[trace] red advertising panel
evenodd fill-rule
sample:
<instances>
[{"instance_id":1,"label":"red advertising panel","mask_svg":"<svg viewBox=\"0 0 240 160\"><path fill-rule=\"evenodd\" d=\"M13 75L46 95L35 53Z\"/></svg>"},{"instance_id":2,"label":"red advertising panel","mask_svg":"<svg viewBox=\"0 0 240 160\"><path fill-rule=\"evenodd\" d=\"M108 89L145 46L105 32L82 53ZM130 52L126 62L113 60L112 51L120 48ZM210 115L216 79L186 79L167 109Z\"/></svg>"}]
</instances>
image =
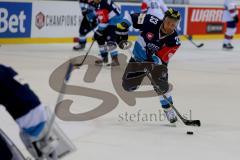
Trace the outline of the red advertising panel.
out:
<instances>
[{"instance_id":1,"label":"red advertising panel","mask_svg":"<svg viewBox=\"0 0 240 160\"><path fill-rule=\"evenodd\" d=\"M196 7L189 7L188 10L187 30L187 34L191 35L194 34L223 34L225 31L225 27L226 27L225 23L222 22L223 8L214 8ZM238 23L238 28L237 33L240 33L240 23Z\"/></svg>"}]
</instances>

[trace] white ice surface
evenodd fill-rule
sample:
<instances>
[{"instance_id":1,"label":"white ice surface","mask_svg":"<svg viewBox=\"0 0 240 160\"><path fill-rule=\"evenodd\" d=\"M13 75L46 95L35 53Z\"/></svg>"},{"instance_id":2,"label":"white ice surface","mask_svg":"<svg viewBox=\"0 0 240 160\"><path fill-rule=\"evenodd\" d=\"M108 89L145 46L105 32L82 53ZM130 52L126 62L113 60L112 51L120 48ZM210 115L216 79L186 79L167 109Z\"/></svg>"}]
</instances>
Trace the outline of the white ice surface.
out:
<instances>
[{"instance_id":1,"label":"white ice surface","mask_svg":"<svg viewBox=\"0 0 240 160\"><path fill-rule=\"evenodd\" d=\"M158 97L144 98L138 98L135 106L129 106L119 98L119 104L113 111L99 118L90 121L80 122L70 122L57 120L60 126L66 133L77 147L77 151L63 159L70 160L155 160L157 159L172 160L239 160L240 156L240 45L240 41L233 41L235 48L233 51L223 51L221 47L223 41L209 41L196 41L197 43L204 42L204 47L198 49L185 40L177 53L172 59L169 65L169 80L174 86L173 92L174 104L181 113L187 113L191 110L193 119L200 119L202 123L201 128L185 127L182 123L178 123L176 127L169 127L167 121L147 122L142 121L138 122L122 121L119 117L120 114L129 113L137 113L140 109L142 114L158 113L160 107ZM72 52L72 44L54 44L44 45L2 45L0 48L0 63L9 65L16 69L24 79L38 95L44 104L48 105L53 109L55 105L58 93L51 89L48 82L51 74L56 68L71 57L83 55L86 50L81 52ZM107 91L117 96L110 79L110 69L103 68L95 83L84 83L82 79L86 66L73 72L71 79L69 83ZM0 107L0 126L24 153L27 157L28 155L18 135L18 127L5 110L4 107ZM93 98L80 96L67 95L66 97L74 100L71 111L77 113L81 113L92 109L102 101ZM96 44L89 55L98 55L98 50ZM194 135L190 136L185 134L187 130L194 131Z\"/></svg>"}]
</instances>

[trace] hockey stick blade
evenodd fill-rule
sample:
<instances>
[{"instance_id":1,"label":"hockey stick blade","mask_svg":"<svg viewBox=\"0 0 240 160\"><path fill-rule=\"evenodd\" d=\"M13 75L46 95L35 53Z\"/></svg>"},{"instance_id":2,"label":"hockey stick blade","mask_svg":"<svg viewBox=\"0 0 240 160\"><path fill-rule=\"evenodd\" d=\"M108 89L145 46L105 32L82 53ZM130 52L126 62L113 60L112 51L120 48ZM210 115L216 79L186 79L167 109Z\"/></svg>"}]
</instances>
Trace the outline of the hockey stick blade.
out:
<instances>
[{"instance_id":1,"label":"hockey stick blade","mask_svg":"<svg viewBox=\"0 0 240 160\"><path fill-rule=\"evenodd\" d=\"M202 44L197 45L197 48L200 48L204 46L204 43L200 43Z\"/></svg>"},{"instance_id":2,"label":"hockey stick blade","mask_svg":"<svg viewBox=\"0 0 240 160\"><path fill-rule=\"evenodd\" d=\"M80 67L85 61L89 53L90 52L93 45L95 41L94 39L91 44L84 57L81 63L73 64L73 67Z\"/></svg>"},{"instance_id":3,"label":"hockey stick blade","mask_svg":"<svg viewBox=\"0 0 240 160\"><path fill-rule=\"evenodd\" d=\"M191 35L184 35L184 37L192 43L195 47L200 48L204 46L204 43L198 44L196 44L193 40L193 39Z\"/></svg>"},{"instance_id":4,"label":"hockey stick blade","mask_svg":"<svg viewBox=\"0 0 240 160\"><path fill-rule=\"evenodd\" d=\"M160 89L161 88L158 88L156 83L149 74L149 73L148 71L147 76L151 82L153 84L160 94L160 95L164 96L163 97L173 109L181 120L182 120L183 123L188 126L196 126L200 127L201 125L201 124L200 120L188 120L184 118L174 106L171 102L169 102L167 97L163 93Z\"/></svg>"},{"instance_id":5,"label":"hockey stick blade","mask_svg":"<svg viewBox=\"0 0 240 160\"><path fill-rule=\"evenodd\" d=\"M185 125L191 126L195 126L200 127L201 125L201 124L200 120L186 120L186 119L183 121Z\"/></svg>"},{"instance_id":6,"label":"hockey stick blade","mask_svg":"<svg viewBox=\"0 0 240 160\"><path fill-rule=\"evenodd\" d=\"M170 103L171 106L174 110L178 116L182 121L185 125L190 126L195 126L200 127L201 125L201 124L200 120L188 120L183 117L175 107L171 104Z\"/></svg>"}]
</instances>

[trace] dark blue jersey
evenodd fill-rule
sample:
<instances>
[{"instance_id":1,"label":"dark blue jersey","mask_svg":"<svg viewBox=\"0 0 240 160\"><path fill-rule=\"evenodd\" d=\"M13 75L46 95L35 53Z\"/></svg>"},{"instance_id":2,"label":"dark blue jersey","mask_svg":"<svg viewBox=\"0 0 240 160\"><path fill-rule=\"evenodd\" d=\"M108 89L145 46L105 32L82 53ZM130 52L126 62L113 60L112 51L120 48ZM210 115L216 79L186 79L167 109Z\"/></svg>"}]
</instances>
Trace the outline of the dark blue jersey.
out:
<instances>
[{"instance_id":1,"label":"dark blue jersey","mask_svg":"<svg viewBox=\"0 0 240 160\"><path fill-rule=\"evenodd\" d=\"M82 12L83 16L85 16L85 15L90 13L91 12L95 12L95 11L98 6L98 5L93 2L94 1L84 0L79 0L80 5Z\"/></svg>"},{"instance_id":2,"label":"dark blue jersey","mask_svg":"<svg viewBox=\"0 0 240 160\"><path fill-rule=\"evenodd\" d=\"M125 17L122 21L128 23L126 24L131 25L135 28L140 30L140 36L136 42L135 44L134 51L133 50L134 55L137 60L145 61L147 60L151 61L153 57L154 56L158 56L153 58L160 58L163 63L168 63L169 58L172 56L180 45L180 41L177 33L175 29L171 34L166 34L162 32L161 28L163 24L163 21L156 17L148 14L135 13Z\"/></svg>"},{"instance_id":3,"label":"dark blue jersey","mask_svg":"<svg viewBox=\"0 0 240 160\"><path fill-rule=\"evenodd\" d=\"M16 75L17 77L17 72L12 69L11 67L7 67L3 65L0 64L0 104L6 107L7 110L11 115L14 119L16 119L24 115L34 108L40 105L40 101L33 91L31 90L27 84L22 84L15 79Z\"/></svg>"}]
</instances>

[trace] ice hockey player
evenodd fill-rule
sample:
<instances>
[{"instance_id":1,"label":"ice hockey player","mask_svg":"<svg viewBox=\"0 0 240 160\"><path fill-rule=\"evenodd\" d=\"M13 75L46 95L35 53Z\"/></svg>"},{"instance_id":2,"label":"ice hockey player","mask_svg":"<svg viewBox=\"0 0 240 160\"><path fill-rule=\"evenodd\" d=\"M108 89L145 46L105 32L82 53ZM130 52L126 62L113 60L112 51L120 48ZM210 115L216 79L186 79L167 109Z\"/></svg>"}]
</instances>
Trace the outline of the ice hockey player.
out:
<instances>
[{"instance_id":1,"label":"ice hockey player","mask_svg":"<svg viewBox=\"0 0 240 160\"><path fill-rule=\"evenodd\" d=\"M94 34L94 38L97 42L99 46L100 54L101 58L95 62L96 65L100 65L107 64L108 66L118 66L120 65L118 59L118 52L116 49L112 49L110 52L112 58L112 62L109 64L106 63L108 63L108 55L107 46L111 45L112 46L116 46L116 37L115 33L116 27L117 22L122 18L121 13L119 8L113 1L109 0L94 0L95 3L99 5L96 11L98 19L98 24L97 29Z\"/></svg>"},{"instance_id":2,"label":"ice hockey player","mask_svg":"<svg viewBox=\"0 0 240 160\"><path fill-rule=\"evenodd\" d=\"M135 43L132 53L132 56L125 70L122 83L123 88L127 91L133 91L137 89L140 85L143 79L146 74L146 69L147 69L155 82L167 97L168 101L160 95L160 102L168 120L172 123L176 122L177 118L175 112L170 106L168 102L173 103L172 97L168 89L168 78L167 69L164 75L161 70L162 66L167 66L170 58L173 56L180 45L180 41L177 33L176 28L180 20L180 13L177 11L170 8L165 14L163 20L161 20L155 16L149 14L137 13L131 14L125 13L124 18L121 23L117 23L117 27L124 30L130 26L140 30L140 35ZM154 64L154 68L152 68L145 64ZM159 93L154 86L155 91L159 94ZM121 36L120 34L117 36Z\"/></svg>"},{"instance_id":3,"label":"ice hockey player","mask_svg":"<svg viewBox=\"0 0 240 160\"><path fill-rule=\"evenodd\" d=\"M231 42L235 33L236 33L237 28L237 24L239 20L238 15L237 5L236 0L225 0L224 3L223 21L226 22L227 26L224 38L223 45L223 49L225 49L230 50L234 48Z\"/></svg>"},{"instance_id":4,"label":"ice hockey player","mask_svg":"<svg viewBox=\"0 0 240 160\"><path fill-rule=\"evenodd\" d=\"M79 41L77 45L72 48L76 51L84 49L86 44L86 35L90 32L95 29L97 25L96 14L95 9L96 11L97 5L92 1L94 0L79 0L79 2L83 17L83 19L80 26L79 31Z\"/></svg>"},{"instance_id":5,"label":"ice hockey player","mask_svg":"<svg viewBox=\"0 0 240 160\"><path fill-rule=\"evenodd\" d=\"M70 151L68 147L71 147L70 142L67 138L56 125L55 121L49 121L52 120L49 110L42 104L36 94L31 90L27 84L22 84L21 79L18 78L17 72L10 67L0 64L0 104L4 106L8 112L18 125L20 129L20 136L27 149L34 158L37 159L56 160L60 156L65 154ZM5 142L1 137L0 146L0 153L1 157L14 157L15 152L12 152L11 148L7 148L6 140ZM1 153L5 150L8 152ZM67 141L69 143L62 143Z\"/></svg>"},{"instance_id":6,"label":"ice hockey player","mask_svg":"<svg viewBox=\"0 0 240 160\"><path fill-rule=\"evenodd\" d=\"M141 5L141 9L142 13L145 13L153 15L157 17L162 20L164 16L164 14L168 9L168 8L164 2L163 0L143 0L142 4Z\"/></svg>"},{"instance_id":7,"label":"ice hockey player","mask_svg":"<svg viewBox=\"0 0 240 160\"><path fill-rule=\"evenodd\" d=\"M164 14L168 9L168 8L164 1L162 0L143 0L143 1L141 5L141 12L144 13L153 15L157 17L161 20L163 20L164 16ZM178 24L180 25L178 25L176 30L179 32L181 30L180 23Z\"/></svg>"}]
</instances>

